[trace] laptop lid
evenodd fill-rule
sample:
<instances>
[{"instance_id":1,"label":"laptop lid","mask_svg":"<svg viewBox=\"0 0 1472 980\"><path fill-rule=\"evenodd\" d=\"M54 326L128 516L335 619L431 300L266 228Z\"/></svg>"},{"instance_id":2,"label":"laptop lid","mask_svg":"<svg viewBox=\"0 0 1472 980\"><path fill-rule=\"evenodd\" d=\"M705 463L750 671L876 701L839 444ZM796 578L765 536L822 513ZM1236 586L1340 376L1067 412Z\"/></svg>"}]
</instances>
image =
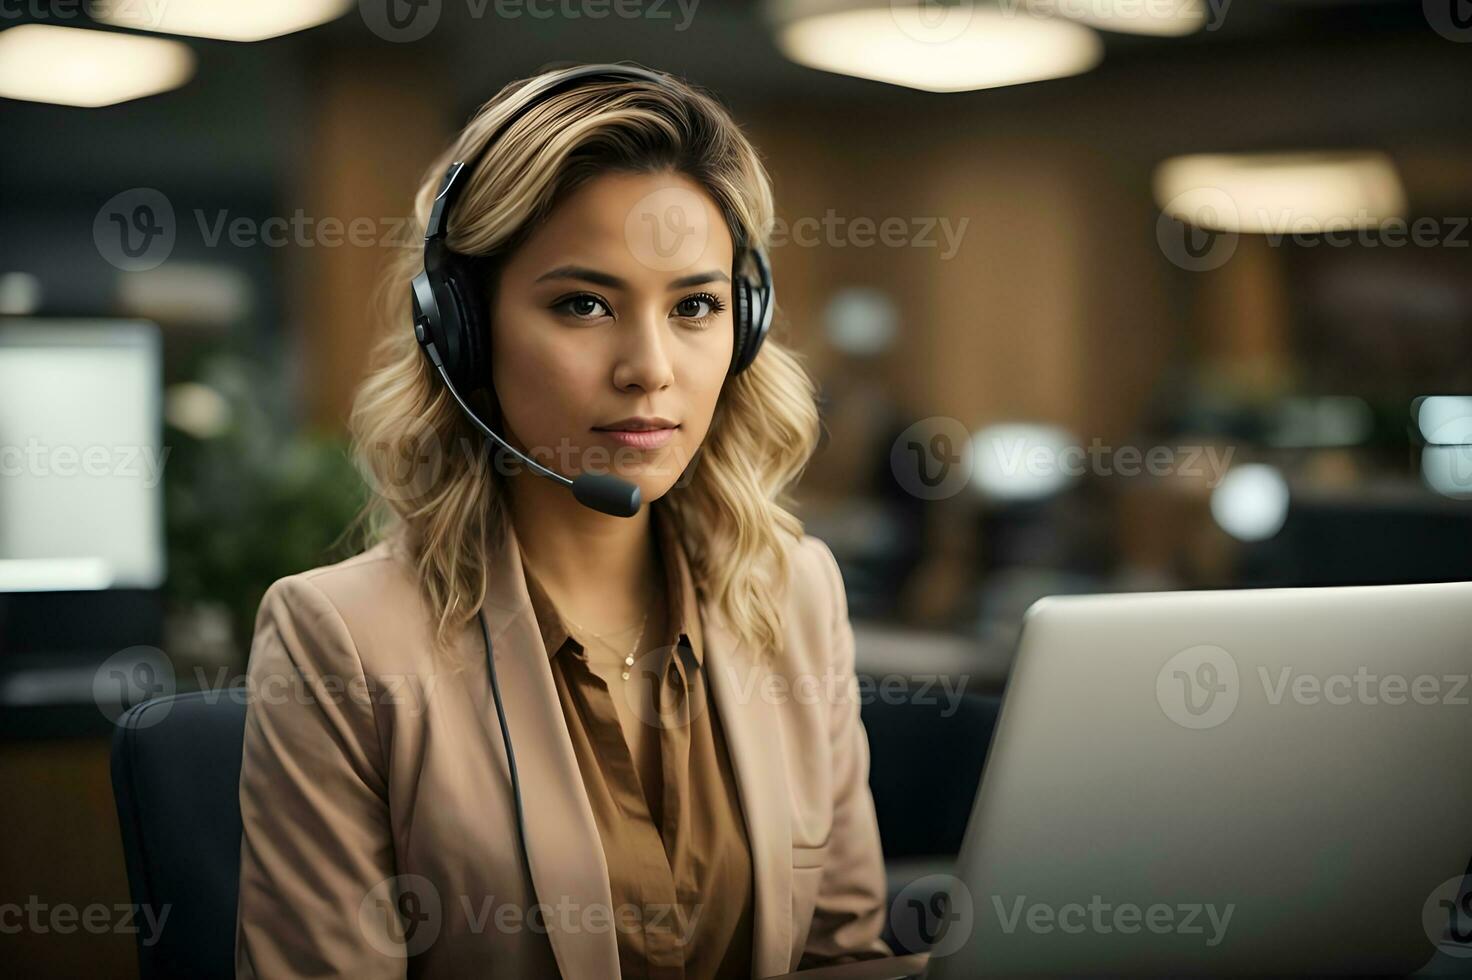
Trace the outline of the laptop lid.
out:
<instances>
[{"instance_id":1,"label":"laptop lid","mask_svg":"<svg viewBox=\"0 0 1472 980\"><path fill-rule=\"evenodd\" d=\"M1436 950L1433 939L1470 939L1472 899L1461 883L1472 853L1472 769L1464 754L1472 742L1472 582L1397 586L1048 597L1031 607L959 861L944 931L935 945L927 979L1028 974L1406 973L1424 966Z\"/></svg>"}]
</instances>

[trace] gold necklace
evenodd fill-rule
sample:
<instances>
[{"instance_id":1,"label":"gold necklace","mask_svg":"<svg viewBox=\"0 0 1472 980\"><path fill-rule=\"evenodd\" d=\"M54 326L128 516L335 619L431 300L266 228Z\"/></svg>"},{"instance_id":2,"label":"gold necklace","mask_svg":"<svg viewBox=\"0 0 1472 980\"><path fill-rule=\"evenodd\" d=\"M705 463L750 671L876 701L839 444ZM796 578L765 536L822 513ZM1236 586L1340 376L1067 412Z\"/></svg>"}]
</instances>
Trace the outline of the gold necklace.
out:
<instances>
[{"instance_id":1,"label":"gold necklace","mask_svg":"<svg viewBox=\"0 0 1472 980\"><path fill-rule=\"evenodd\" d=\"M644 635L649 615L647 609L641 622L638 636L633 647L623 660L624 668L621 672L622 680L627 681L631 675L629 669L634 663L634 655L637 651ZM579 630L589 634L597 639L610 649L614 649L613 645L602 635L591 630L585 628L568 618L564 617L573 626ZM627 632L627 628L618 632Z\"/></svg>"},{"instance_id":2,"label":"gold necklace","mask_svg":"<svg viewBox=\"0 0 1472 980\"><path fill-rule=\"evenodd\" d=\"M643 638L649 615L648 607L640 623L640 631L633 648L623 659L624 669L620 675L625 682L630 678L629 668L634 664L634 656ZM562 613L562 618L571 626L596 638L610 649L615 649L603 635L584 627ZM633 627L627 627L614 633L613 635L626 632ZM525 568L527 565L524 551L521 556Z\"/></svg>"}]
</instances>

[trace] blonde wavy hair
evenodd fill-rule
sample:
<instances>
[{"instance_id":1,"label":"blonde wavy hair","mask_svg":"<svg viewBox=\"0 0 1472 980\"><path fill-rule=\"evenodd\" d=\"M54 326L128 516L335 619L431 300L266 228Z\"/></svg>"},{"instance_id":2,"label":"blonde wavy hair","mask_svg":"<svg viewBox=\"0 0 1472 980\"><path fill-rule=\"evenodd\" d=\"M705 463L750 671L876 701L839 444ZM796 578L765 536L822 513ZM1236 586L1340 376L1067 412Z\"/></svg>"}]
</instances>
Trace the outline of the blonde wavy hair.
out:
<instances>
[{"instance_id":1,"label":"blonde wavy hair","mask_svg":"<svg viewBox=\"0 0 1472 980\"><path fill-rule=\"evenodd\" d=\"M767 247L775 218L769 178L755 150L721 103L706 93L666 74L667 85L632 79L593 79L544 100L514 122L478 164L447 228L447 246L459 253L486 257L488 268L516 249L575 187L600 174L678 172L702 186L720 207L739 257L750 243ZM369 485L369 500L354 521L364 547L394 537L415 568L421 592L436 620L433 652L442 658L482 605L487 587L486 546L504 544L509 517L502 474L481 435L463 415L412 335L408 283L422 267L422 250L412 247L396 251L376 292L387 326L371 353L369 373L356 392L349 420L352 457ZM675 487L650 506L665 507L689 558L697 591L718 608L739 638L774 657L784 653L778 603L789 573L783 534L800 540L804 526L791 510L786 488L801 475L818 443L821 425L814 384L797 354L782 343L776 322L757 358L723 387L706 439ZM565 69L511 82L482 106L449 147L426 170L414 199L411 243L420 240L443 175L453 160L476 159L490 137L523 102L524 94ZM493 430L504 433L494 394L471 404ZM452 445L481 447L477 452L448 452ZM406 460L413 490L404 492ZM420 465L433 452L433 466Z\"/></svg>"}]
</instances>

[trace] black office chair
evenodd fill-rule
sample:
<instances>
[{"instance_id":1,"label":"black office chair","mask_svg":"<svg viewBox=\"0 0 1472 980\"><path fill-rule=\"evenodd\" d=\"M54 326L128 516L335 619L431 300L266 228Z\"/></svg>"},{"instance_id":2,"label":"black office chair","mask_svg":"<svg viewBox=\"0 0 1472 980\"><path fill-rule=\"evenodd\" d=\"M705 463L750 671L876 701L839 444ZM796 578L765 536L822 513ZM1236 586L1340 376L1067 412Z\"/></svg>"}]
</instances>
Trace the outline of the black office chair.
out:
<instances>
[{"instance_id":1,"label":"black office chair","mask_svg":"<svg viewBox=\"0 0 1472 980\"><path fill-rule=\"evenodd\" d=\"M926 910L932 908L930 893L916 892L916 884L934 874L951 874L967 827L1001 704L1000 697L964 694L949 712L937 689L929 693L936 703L906 697L894 701L875 696L861 705L861 715L870 743L870 786L890 879L888 885L889 917L882 937L898 955L928 951Z\"/></svg>"},{"instance_id":2,"label":"black office chair","mask_svg":"<svg viewBox=\"0 0 1472 980\"><path fill-rule=\"evenodd\" d=\"M155 922L168 909L158 937L137 933L141 979L234 977L234 947L242 826L238 797L246 708L244 689L226 691L192 692L146 701L131 708L120 717L112 744L111 775L122 834L128 880L134 904L152 908Z\"/></svg>"}]
</instances>

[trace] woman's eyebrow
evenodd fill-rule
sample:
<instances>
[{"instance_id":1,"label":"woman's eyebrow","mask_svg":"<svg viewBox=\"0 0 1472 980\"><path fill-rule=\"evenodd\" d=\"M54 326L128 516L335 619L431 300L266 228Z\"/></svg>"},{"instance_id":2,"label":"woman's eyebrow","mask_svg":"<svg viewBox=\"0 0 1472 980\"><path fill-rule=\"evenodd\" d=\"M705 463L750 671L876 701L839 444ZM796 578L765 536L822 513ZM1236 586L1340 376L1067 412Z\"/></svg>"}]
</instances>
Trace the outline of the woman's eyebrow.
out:
<instances>
[{"instance_id":1,"label":"woman's eyebrow","mask_svg":"<svg viewBox=\"0 0 1472 980\"><path fill-rule=\"evenodd\" d=\"M586 267L571 265L564 265L552 269L538 277L536 282L557 279L572 279L584 281L616 289L623 289L627 287L627 283L619 277ZM706 272L691 274L672 281L668 284L668 289L676 289L713 282L724 281L729 282L729 276L717 269Z\"/></svg>"},{"instance_id":2,"label":"woman's eyebrow","mask_svg":"<svg viewBox=\"0 0 1472 980\"><path fill-rule=\"evenodd\" d=\"M668 284L668 289L677 289L719 281L729 282L729 276L718 270L713 270L708 272L692 274L672 281Z\"/></svg>"}]
</instances>

